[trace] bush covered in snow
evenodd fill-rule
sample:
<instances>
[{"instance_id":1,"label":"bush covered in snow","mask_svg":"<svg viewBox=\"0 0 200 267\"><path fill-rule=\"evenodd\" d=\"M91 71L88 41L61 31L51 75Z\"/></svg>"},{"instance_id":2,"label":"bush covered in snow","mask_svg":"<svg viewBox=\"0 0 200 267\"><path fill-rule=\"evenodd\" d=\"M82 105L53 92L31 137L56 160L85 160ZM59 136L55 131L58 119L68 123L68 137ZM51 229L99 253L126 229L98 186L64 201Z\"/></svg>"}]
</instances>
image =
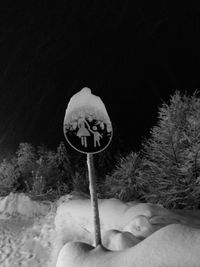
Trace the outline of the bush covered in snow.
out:
<instances>
[{"instance_id":1,"label":"bush covered in snow","mask_svg":"<svg viewBox=\"0 0 200 267\"><path fill-rule=\"evenodd\" d=\"M70 192L74 190L83 192L84 193L89 193L89 184L86 160L86 156L76 151L67 151L65 145L62 141L55 151L46 147L44 145L36 147L29 143L20 143L16 153L10 160L4 159L0 164L0 196L9 194L11 192L26 192L33 196L37 196L47 195L53 199L58 198L62 195ZM104 151L98 155L95 155L94 162L95 160L95 168L98 186L104 183L106 174L111 171L118 156L118 152L111 145L111 149Z\"/></svg>"},{"instance_id":2,"label":"bush covered in snow","mask_svg":"<svg viewBox=\"0 0 200 267\"><path fill-rule=\"evenodd\" d=\"M107 175L105 183L105 195L109 197L115 197L121 199L119 200L128 201L138 199L144 199L145 192L146 188L146 182L143 180L142 176L143 172L143 161L141 155L138 153L134 153L132 152L125 157L121 157L115 169L111 175Z\"/></svg>"},{"instance_id":3,"label":"bush covered in snow","mask_svg":"<svg viewBox=\"0 0 200 267\"><path fill-rule=\"evenodd\" d=\"M170 99L169 104L165 103L160 107L158 115L158 122L156 126L151 129L151 137L143 143L143 148L140 154L136 153L129 154L126 158L122 158L112 175L108 176L106 182L108 195L131 201L130 200L137 198L143 199L148 202L158 203L162 204L166 207L186 208L198 208L200 200L200 108L200 99L197 91L192 95L182 94L177 91Z\"/></svg>"},{"instance_id":4,"label":"bush covered in snow","mask_svg":"<svg viewBox=\"0 0 200 267\"><path fill-rule=\"evenodd\" d=\"M153 127L151 131L151 138L144 143L144 154L146 163L148 167L144 173L148 183L152 185L151 190L146 196L147 201L158 202L164 204L169 207L177 207L182 208L186 207L191 208L198 208L200 200L200 153L200 99L197 91L192 95L183 95L179 92L176 92L171 98L169 104L163 104L159 111L159 118L157 126Z\"/></svg>"},{"instance_id":5,"label":"bush covered in snow","mask_svg":"<svg viewBox=\"0 0 200 267\"><path fill-rule=\"evenodd\" d=\"M28 143L20 143L18 149L16 153L11 160L4 159L0 164L0 195L6 195L12 192L26 192L33 196L40 196L50 191L55 191L58 193L66 193L70 191L70 185L72 188L72 173L71 166L67 152L62 141L58 147L56 152L47 148L44 146L40 146L36 149L32 144Z\"/></svg>"},{"instance_id":6,"label":"bush covered in snow","mask_svg":"<svg viewBox=\"0 0 200 267\"><path fill-rule=\"evenodd\" d=\"M18 184L17 179L18 181L18 173L15 167L15 163L14 160L9 161L9 160L4 159L0 164L0 194L2 195L6 195L10 192L15 190Z\"/></svg>"}]
</instances>

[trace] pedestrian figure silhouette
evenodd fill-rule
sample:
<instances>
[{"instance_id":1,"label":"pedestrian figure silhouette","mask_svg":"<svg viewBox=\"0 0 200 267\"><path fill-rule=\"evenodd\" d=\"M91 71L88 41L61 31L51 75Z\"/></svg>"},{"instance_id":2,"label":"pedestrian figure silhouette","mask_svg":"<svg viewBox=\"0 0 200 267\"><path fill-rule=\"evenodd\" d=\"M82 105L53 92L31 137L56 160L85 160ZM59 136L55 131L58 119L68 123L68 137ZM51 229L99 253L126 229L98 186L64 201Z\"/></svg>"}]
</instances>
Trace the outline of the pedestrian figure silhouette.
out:
<instances>
[{"instance_id":1,"label":"pedestrian figure silhouette","mask_svg":"<svg viewBox=\"0 0 200 267\"><path fill-rule=\"evenodd\" d=\"M99 147L100 145L100 138L102 138L102 136L97 130L97 126L93 126L92 129L94 130L89 129L89 131L93 133L94 137L94 146L95 148L97 143Z\"/></svg>"},{"instance_id":2,"label":"pedestrian figure silhouette","mask_svg":"<svg viewBox=\"0 0 200 267\"><path fill-rule=\"evenodd\" d=\"M85 123L86 121L85 120L81 121L78 125L79 129L77 133L77 135L80 139L81 137L81 144L86 147L87 147L87 137L91 135L87 128L85 127Z\"/></svg>"}]
</instances>

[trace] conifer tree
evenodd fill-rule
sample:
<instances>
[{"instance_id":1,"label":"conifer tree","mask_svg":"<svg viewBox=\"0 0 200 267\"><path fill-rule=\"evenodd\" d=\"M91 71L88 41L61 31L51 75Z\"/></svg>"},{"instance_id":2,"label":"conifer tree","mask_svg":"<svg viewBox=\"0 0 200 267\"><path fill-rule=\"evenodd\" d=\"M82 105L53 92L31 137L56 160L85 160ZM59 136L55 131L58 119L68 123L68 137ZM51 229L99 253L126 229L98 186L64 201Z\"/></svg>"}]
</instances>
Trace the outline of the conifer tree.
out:
<instances>
[{"instance_id":1,"label":"conifer tree","mask_svg":"<svg viewBox=\"0 0 200 267\"><path fill-rule=\"evenodd\" d=\"M46 189L52 188L59 180L59 172L56 161L57 161L57 153L52 150L49 149L45 146L43 145L38 147L37 152L38 157L37 164L37 172L38 172L36 176L42 177L46 185Z\"/></svg>"},{"instance_id":2,"label":"conifer tree","mask_svg":"<svg viewBox=\"0 0 200 267\"><path fill-rule=\"evenodd\" d=\"M139 199L144 200L143 198L145 190L145 183L142 177L141 173L143 169L143 163L142 156L138 153L131 152L125 157L121 157L113 172L109 175L107 175L105 183L106 185L106 195L110 197L115 197L120 199L124 201L127 201Z\"/></svg>"},{"instance_id":3,"label":"conifer tree","mask_svg":"<svg viewBox=\"0 0 200 267\"><path fill-rule=\"evenodd\" d=\"M18 173L15 168L15 160L14 158L10 160L4 159L3 160L0 164L0 196L8 194L12 191L16 191L18 184L17 182L18 178Z\"/></svg>"},{"instance_id":4,"label":"conifer tree","mask_svg":"<svg viewBox=\"0 0 200 267\"><path fill-rule=\"evenodd\" d=\"M21 188L23 189L27 187L31 187L32 182L32 172L36 170L37 163L36 165L36 163L37 157L35 149L31 144L25 142L19 144L19 147L16 153L17 155L17 164L20 175L19 180L20 185L21 183Z\"/></svg>"},{"instance_id":5,"label":"conifer tree","mask_svg":"<svg viewBox=\"0 0 200 267\"><path fill-rule=\"evenodd\" d=\"M199 197L197 193L199 190L198 181L200 173L200 99L197 91L192 95L182 94L178 91L171 97L169 104L164 103L159 110L158 122L157 126L153 127L151 131L151 138L143 143L143 147L145 158L145 163L147 167L143 175L149 186L149 191L145 198L149 201L160 203L168 207L198 207Z\"/></svg>"},{"instance_id":6,"label":"conifer tree","mask_svg":"<svg viewBox=\"0 0 200 267\"><path fill-rule=\"evenodd\" d=\"M58 147L57 148L57 166L59 170L60 174L60 180L61 180L69 185L67 186L72 186L72 182L73 172L71 166L70 158L65 146L64 142L61 141Z\"/></svg>"}]
</instances>

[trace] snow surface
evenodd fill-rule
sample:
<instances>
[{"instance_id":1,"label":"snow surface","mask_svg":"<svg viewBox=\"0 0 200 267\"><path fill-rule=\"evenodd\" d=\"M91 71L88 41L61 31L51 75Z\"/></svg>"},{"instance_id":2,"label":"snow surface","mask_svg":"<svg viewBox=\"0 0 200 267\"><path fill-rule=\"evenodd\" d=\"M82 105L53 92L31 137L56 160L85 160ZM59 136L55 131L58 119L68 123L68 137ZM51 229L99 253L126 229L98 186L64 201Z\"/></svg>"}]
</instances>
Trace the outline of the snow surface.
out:
<instances>
[{"instance_id":1,"label":"snow surface","mask_svg":"<svg viewBox=\"0 0 200 267\"><path fill-rule=\"evenodd\" d=\"M50 202L44 201L32 201L29 197L24 194L11 194L6 197L0 199L0 267L47 267L50 255L54 231L54 224L55 210Z\"/></svg>"},{"instance_id":2,"label":"snow surface","mask_svg":"<svg viewBox=\"0 0 200 267\"><path fill-rule=\"evenodd\" d=\"M50 202L46 201L41 202L33 201L27 196L24 194L14 194L12 193L5 197L0 197L0 210L1 218L5 218L5 219L11 215L16 215L18 214L22 216L29 217L29 218L46 214L50 211L51 207Z\"/></svg>"},{"instance_id":3,"label":"snow surface","mask_svg":"<svg viewBox=\"0 0 200 267\"><path fill-rule=\"evenodd\" d=\"M125 203L117 199L99 199L98 203L99 205L99 209L101 229L105 230L114 229L130 231L134 229L135 227L135 231L142 231L143 228L145 232L148 226L155 226L157 231L157 227L169 224L169 222L176 222L187 223L186 218L181 215L173 213L173 212L166 209L159 205L155 205L148 203L143 203L135 202ZM58 230L61 226L59 225L67 224L68 217L72 218L75 223L77 223L89 231L93 233L93 217L90 200L90 199L84 198L80 199L75 199L72 201L65 202L61 204L58 208L57 213L55 219L55 224ZM146 232L144 237L147 236ZM189 223L191 221L188 219ZM140 232L141 236L143 234Z\"/></svg>"},{"instance_id":4,"label":"snow surface","mask_svg":"<svg viewBox=\"0 0 200 267\"><path fill-rule=\"evenodd\" d=\"M121 231L114 229L112 229L107 231L102 231L102 243L104 247L108 249L113 251L117 251L124 250L124 249L132 247L137 244L142 240L138 238L131 233L126 231Z\"/></svg>"},{"instance_id":5,"label":"snow surface","mask_svg":"<svg viewBox=\"0 0 200 267\"><path fill-rule=\"evenodd\" d=\"M74 95L71 98L68 104L65 114L64 121L64 125L66 125L75 121L76 121L81 118L81 119L85 119L87 117L94 116L96 120L103 121L107 126L107 132L112 131L111 122L104 104L101 99L101 98L91 93L91 89L84 87L84 88Z\"/></svg>"},{"instance_id":6,"label":"snow surface","mask_svg":"<svg viewBox=\"0 0 200 267\"><path fill-rule=\"evenodd\" d=\"M179 224L171 224L157 231L147 238L131 248L116 252L105 249L102 245L95 248L85 243L75 242L69 242L63 246L59 254L56 267L76 267L80 266L85 267L97 267L101 266L112 267L164 267L200 267L200 255L199 251L200 243L200 229L196 229L191 227Z\"/></svg>"},{"instance_id":7,"label":"snow surface","mask_svg":"<svg viewBox=\"0 0 200 267\"><path fill-rule=\"evenodd\" d=\"M104 235L105 232L111 230L118 230L122 232L127 231L140 240L148 237L160 229L170 224L177 223L188 225L195 225L195 227L200 227L200 220L194 220L184 216L184 212L180 215L164 208L159 205L155 205L148 203L139 203L138 201L134 201L126 203L116 199L99 199L99 209L101 229L103 234L103 243L107 248L111 248L115 250L118 250L122 248L122 244L120 244L120 236L114 235L112 240L111 236L106 239ZM83 196L81 199L76 198L70 201L62 202L58 207L55 219L55 229L57 233L57 237L54 244L54 257L57 258L60 250L65 244L72 240L77 240L92 245L93 243L93 234L93 220L90 200ZM73 237L68 233L72 231L73 233ZM89 235L85 234L88 230ZM133 242L133 246L137 244Z\"/></svg>"},{"instance_id":8,"label":"snow surface","mask_svg":"<svg viewBox=\"0 0 200 267\"><path fill-rule=\"evenodd\" d=\"M183 211L175 210L174 212L164 209L160 206L146 203L133 202L125 203L115 199L99 200L100 211L102 230L103 243L108 249L115 250L123 250L108 253L107 249L101 248L93 249L93 232L92 218L90 210L90 202L86 195L72 194L61 197L59 200L53 203L46 201L34 201L24 194L10 194L9 196L0 198L0 267L63 267L80 266L87 267L97 267L95 257L100 266L106 266L102 261L104 258L107 266L114 267L125 266L129 267L140 266L162 266L166 263L166 259L172 257L171 265L165 266L180 266L180 260L184 263L182 266L200 266L195 263L199 260L200 232L199 234L200 222L199 211ZM85 264L80 256L81 265L73 258L75 254L85 250L85 243L89 244L87 248L93 252L88 256L86 252ZM79 251L77 252L77 246L70 243L72 241L83 241L83 247L79 246ZM69 251L73 260L73 265L70 265L69 256ZM129 227L129 234L124 231ZM195 229L190 227L195 225ZM171 227L167 226L171 223Z\"/></svg>"}]
</instances>

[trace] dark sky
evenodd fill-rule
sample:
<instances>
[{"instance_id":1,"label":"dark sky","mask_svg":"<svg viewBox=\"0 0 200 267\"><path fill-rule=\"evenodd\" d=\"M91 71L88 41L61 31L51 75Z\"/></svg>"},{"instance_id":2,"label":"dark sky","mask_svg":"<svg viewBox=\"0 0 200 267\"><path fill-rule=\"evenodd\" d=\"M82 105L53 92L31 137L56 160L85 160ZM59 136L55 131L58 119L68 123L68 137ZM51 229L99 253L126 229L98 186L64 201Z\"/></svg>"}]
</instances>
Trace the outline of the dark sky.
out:
<instances>
[{"instance_id":1,"label":"dark sky","mask_svg":"<svg viewBox=\"0 0 200 267\"><path fill-rule=\"evenodd\" d=\"M60 141L64 140L63 129L63 122L65 110L71 96L86 86L92 89L93 93L100 96L104 102L112 121L116 126L127 146L133 150L139 149L142 138L148 135L151 127L156 124L158 107L163 101L168 101L170 95L176 90L185 90L192 91L199 87L200 79L200 7L195 5L196 1L192 1L186 6L183 1L172 1L131 1L127 0L99 1L76 0L50 1L33 1L1 1L0 10L0 147L2 151L16 148L20 142L26 141L38 145L43 143L52 148L56 147Z\"/></svg>"}]
</instances>

